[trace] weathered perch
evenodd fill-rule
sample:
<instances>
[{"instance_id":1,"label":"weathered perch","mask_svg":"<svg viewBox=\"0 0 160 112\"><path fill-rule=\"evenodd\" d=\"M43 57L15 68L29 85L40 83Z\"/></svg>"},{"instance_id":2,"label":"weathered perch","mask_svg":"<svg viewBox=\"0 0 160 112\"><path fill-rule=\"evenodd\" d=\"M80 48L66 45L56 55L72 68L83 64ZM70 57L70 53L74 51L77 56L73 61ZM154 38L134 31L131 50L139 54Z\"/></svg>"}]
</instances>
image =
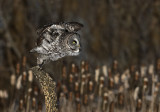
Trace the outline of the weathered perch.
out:
<instances>
[{"instance_id":1,"label":"weathered perch","mask_svg":"<svg viewBox=\"0 0 160 112\"><path fill-rule=\"evenodd\" d=\"M56 112L58 111L56 106L57 104L56 88L56 84L53 80L49 75L50 74L45 73L43 70L39 70L39 67L37 66L34 67L30 69L33 71L33 74L39 82L42 89L44 93L45 98L46 112Z\"/></svg>"}]
</instances>

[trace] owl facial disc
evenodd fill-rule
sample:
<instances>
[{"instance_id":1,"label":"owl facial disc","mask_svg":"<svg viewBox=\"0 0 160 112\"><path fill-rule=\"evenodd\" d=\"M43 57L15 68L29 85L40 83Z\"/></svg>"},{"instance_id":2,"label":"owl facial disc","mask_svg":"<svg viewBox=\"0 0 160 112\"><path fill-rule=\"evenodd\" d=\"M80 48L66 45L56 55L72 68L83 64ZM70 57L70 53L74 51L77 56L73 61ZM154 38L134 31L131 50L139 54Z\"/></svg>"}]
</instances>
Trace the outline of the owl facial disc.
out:
<instances>
[{"instance_id":1,"label":"owl facial disc","mask_svg":"<svg viewBox=\"0 0 160 112\"><path fill-rule=\"evenodd\" d=\"M78 34L77 33L73 33L73 35L72 33L68 39L68 45L71 50L76 53L80 52L80 38Z\"/></svg>"}]
</instances>

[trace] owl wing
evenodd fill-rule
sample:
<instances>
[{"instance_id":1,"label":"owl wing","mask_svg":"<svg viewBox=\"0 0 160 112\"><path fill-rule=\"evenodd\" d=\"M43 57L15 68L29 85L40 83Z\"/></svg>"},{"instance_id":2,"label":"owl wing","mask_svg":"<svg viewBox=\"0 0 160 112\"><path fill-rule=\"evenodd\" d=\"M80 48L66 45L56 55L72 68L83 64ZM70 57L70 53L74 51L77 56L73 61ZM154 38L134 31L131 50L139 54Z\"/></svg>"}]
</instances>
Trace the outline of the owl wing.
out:
<instances>
[{"instance_id":1,"label":"owl wing","mask_svg":"<svg viewBox=\"0 0 160 112\"><path fill-rule=\"evenodd\" d=\"M55 41L51 41L53 42L47 40L45 37L42 41L41 45L38 46L32 49L30 52L37 52L39 54L43 54L48 55L54 53L52 52L57 53L58 53L60 49L59 48L58 46L57 48L57 43L59 42Z\"/></svg>"},{"instance_id":2,"label":"owl wing","mask_svg":"<svg viewBox=\"0 0 160 112\"><path fill-rule=\"evenodd\" d=\"M76 32L80 30L83 26L83 24L76 22L66 22L68 23L63 23L64 28L69 32Z\"/></svg>"},{"instance_id":3,"label":"owl wing","mask_svg":"<svg viewBox=\"0 0 160 112\"><path fill-rule=\"evenodd\" d=\"M47 25L46 25L41 28L37 30L37 33L40 37L44 32L49 31L51 31L49 32L56 30L64 30L68 32L76 32L80 30L83 26L83 24L76 22L70 22L64 23L66 22L61 22L59 23L54 23Z\"/></svg>"},{"instance_id":4,"label":"owl wing","mask_svg":"<svg viewBox=\"0 0 160 112\"><path fill-rule=\"evenodd\" d=\"M37 34L40 35L44 33L46 31L61 30L63 30L67 32L76 32L80 30L83 26L83 24L76 22L65 22L67 23L63 22L59 22L61 23L54 23L47 25L46 25L43 27L37 30Z\"/></svg>"},{"instance_id":5,"label":"owl wing","mask_svg":"<svg viewBox=\"0 0 160 112\"><path fill-rule=\"evenodd\" d=\"M64 32L64 28L60 26L62 25L59 25L63 23L53 23L55 24L46 25L43 27L37 30L38 37L37 40L37 46L40 46L42 43L43 39L44 39L49 36L46 35L50 35L51 39L50 40L53 40L63 32ZM51 43L53 41L49 42Z\"/></svg>"}]
</instances>

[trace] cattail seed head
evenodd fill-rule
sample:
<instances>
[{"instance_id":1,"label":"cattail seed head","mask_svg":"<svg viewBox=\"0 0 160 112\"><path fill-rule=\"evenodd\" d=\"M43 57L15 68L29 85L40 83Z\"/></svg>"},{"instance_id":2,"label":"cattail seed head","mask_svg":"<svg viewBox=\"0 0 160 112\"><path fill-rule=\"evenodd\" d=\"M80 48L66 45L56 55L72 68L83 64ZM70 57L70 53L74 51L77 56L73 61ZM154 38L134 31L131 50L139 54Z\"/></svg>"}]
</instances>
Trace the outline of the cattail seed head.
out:
<instances>
[{"instance_id":1,"label":"cattail seed head","mask_svg":"<svg viewBox=\"0 0 160 112\"><path fill-rule=\"evenodd\" d=\"M10 81L12 82L10 82L12 86L14 86L16 82L16 75L14 74L12 74L11 77Z\"/></svg>"},{"instance_id":2,"label":"cattail seed head","mask_svg":"<svg viewBox=\"0 0 160 112\"><path fill-rule=\"evenodd\" d=\"M20 89L22 86L22 75L20 75L17 80L16 87L18 89Z\"/></svg>"},{"instance_id":3,"label":"cattail seed head","mask_svg":"<svg viewBox=\"0 0 160 112\"><path fill-rule=\"evenodd\" d=\"M107 66L105 64L102 68L103 73L106 78L108 75L107 70Z\"/></svg>"},{"instance_id":4,"label":"cattail seed head","mask_svg":"<svg viewBox=\"0 0 160 112\"><path fill-rule=\"evenodd\" d=\"M153 73L154 75L154 65L152 64L150 65L149 66L148 73L152 75Z\"/></svg>"},{"instance_id":5,"label":"cattail seed head","mask_svg":"<svg viewBox=\"0 0 160 112\"><path fill-rule=\"evenodd\" d=\"M31 82L33 81L33 74L31 70L28 71L29 76L28 77L28 81Z\"/></svg>"},{"instance_id":6,"label":"cattail seed head","mask_svg":"<svg viewBox=\"0 0 160 112\"><path fill-rule=\"evenodd\" d=\"M20 65L21 64L17 63L16 68L16 74L19 75L20 73Z\"/></svg>"},{"instance_id":7,"label":"cattail seed head","mask_svg":"<svg viewBox=\"0 0 160 112\"><path fill-rule=\"evenodd\" d=\"M25 67L26 65L26 60L27 60L26 56L23 56L22 66Z\"/></svg>"}]
</instances>

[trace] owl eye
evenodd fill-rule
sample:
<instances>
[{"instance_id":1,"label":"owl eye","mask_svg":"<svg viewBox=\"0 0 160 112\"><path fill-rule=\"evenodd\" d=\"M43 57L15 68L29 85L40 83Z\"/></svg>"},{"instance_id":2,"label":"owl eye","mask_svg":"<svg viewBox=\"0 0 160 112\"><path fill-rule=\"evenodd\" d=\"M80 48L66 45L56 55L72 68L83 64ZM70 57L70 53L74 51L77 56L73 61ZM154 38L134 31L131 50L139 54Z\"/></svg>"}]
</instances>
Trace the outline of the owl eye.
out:
<instances>
[{"instance_id":1,"label":"owl eye","mask_svg":"<svg viewBox=\"0 0 160 112\"><path fill-rule=\"evenodd\" d=\"M77 44L77 41L73 40L72 43L72 44L76 45L74 44Z\"/></svg>"}]
</instances>

